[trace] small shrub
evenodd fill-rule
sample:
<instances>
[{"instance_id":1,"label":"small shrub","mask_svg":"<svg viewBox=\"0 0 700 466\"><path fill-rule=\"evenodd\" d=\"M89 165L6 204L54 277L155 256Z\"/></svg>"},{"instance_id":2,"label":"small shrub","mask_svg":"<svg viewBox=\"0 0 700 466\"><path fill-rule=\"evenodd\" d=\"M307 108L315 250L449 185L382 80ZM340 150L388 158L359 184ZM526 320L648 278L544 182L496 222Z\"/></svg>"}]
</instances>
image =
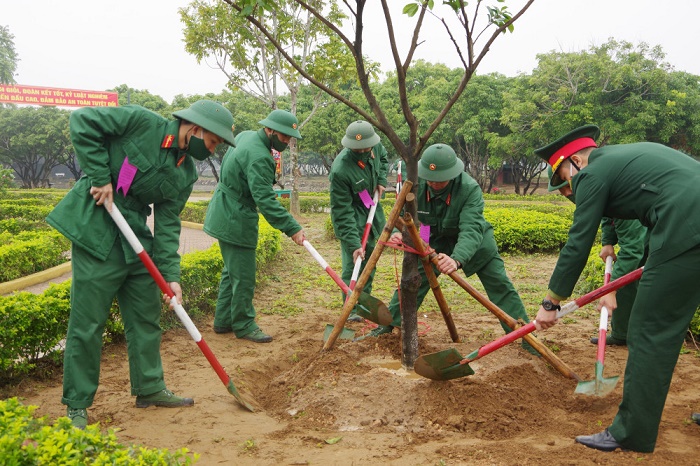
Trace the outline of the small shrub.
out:
<instances>
[{"instance_id":1,"label":"small shrub","mask_svg":"<svg viewBox=\"0 0 700 466\"><path fill-rule=\"evenodd\" d=\"M0 400L0 410L3 414L0 418L0 463L8 465L69 464L118 465L184 465L193 464L198 458L197 454L191 454L185 447L170 453L167 449L154 449L137 446L126 446L119 443L114 431L110 429L107 433L101 433L98 425L92 425L83 430L73 428L68 417L61 417L51 425L46 417L38 418L32 416L37 406L25 406L15 398Z\"/></svg>"}]
</instances>

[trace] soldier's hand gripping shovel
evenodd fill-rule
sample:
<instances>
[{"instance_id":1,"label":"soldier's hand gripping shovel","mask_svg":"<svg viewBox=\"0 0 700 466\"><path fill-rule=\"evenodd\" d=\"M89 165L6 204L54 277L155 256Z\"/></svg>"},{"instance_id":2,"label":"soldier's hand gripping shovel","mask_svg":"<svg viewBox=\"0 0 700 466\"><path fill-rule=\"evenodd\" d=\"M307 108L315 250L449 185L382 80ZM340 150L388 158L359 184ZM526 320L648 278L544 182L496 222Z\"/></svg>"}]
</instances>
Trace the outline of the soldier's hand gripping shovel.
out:
<instances>
[{"instance_id":1,"label":"soldier's hand gripping shovel","mask_svg":"<svg viewBox=\"0 0 700 466\"><path fill-rule=\"evenodd\" d=\"M595 379L592 381L580 381L576 386L575 393L598 396L605 396L613 390L618 382L619 376L605 378L603 377L607 327L608 321L608 310L604 305L600 311L599 330L599 336L597 348L597 356L595 366ZM605 284L609 283L612 270L612 256L606 257L605 274Z\"/></svg>"},{"instance_id":2,"label":"soldier's hand gripping shovel","mask_svg":"<svg viewBox=\"0 0 700 466\"><path fill-rule=\"evenodd\" d=\"M163 293L168 296L176 314L198 346L230 393L232 394L241 405L250 411L254 412L253 406L243 399L241 395L236 388L232 380L227 374L199 332L182 305L177 302L177 298L152 260L115 204L112 203L111 211L107 209L110 215L122 233L143 263Z\"/></svg>"},{"instance_id":3,"label":"soldier's hand gripping shovel","mask_svg":"<svg viewBox=\"0 0 700 466\"><path fill-rule=\"evenodd\" d=\"M483 346L464 357L454 348L421 356L415 362L414 369L417 374L433 380L449 380L475 374L469 363L486 355L527 334L533 332L536 328L536 321L531 322ZM642 267L580 297L574 301L566 304L557 313L557 319L591 302L640 278L643 271Z\"/></svg>"},{"instance_id":4,"label":"soldier's hand gripping shovel","mask_svg":"<svg viewBox=\"0 0 700 466\"><path fill-rule=\"evenodd\" d=\"M359 315L380 325L391 325L392 318L387 306L381 301L364 292L360 296L357 310ZM341 289L347 294L352 293L349 288L309 242L305 240L303 245ZM340 337L351 339L354 335L353 330L343 329ZM330 326L324 334L324 338L327 339L334 326Z\"/></svg>"}]
</instances>

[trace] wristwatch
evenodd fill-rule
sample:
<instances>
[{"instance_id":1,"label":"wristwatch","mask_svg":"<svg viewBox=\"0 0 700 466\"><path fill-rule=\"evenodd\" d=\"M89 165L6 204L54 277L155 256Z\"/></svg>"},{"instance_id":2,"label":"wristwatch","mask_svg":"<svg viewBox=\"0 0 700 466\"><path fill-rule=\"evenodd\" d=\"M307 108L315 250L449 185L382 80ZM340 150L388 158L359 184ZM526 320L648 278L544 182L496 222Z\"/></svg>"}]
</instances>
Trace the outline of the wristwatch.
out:
<instances>
[{"instance_id":1,"label":"wristwatch","mask_svg":"<svg viewBox=\"0 0 700 466\"><path fill-rule=\"evenodd\" d=\"M542 300L541 305L545 310L550 311L557 311L561 310L561 306L557 304L555 304L550 300L546 298Z\"/></svg>"}]
</instances>

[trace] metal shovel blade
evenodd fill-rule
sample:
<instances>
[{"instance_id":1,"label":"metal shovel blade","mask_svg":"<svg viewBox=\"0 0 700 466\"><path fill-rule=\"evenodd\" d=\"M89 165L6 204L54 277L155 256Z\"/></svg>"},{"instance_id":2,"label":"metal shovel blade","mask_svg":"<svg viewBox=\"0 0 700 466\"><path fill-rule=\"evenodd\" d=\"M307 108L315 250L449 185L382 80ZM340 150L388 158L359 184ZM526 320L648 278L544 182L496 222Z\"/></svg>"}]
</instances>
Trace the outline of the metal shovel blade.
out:
<instances>
[{"instance_id":1,"label":"metal shovel blade","mask_svg":"<svg viewBox=\"0 0 700 466\"><path fill-rule=\"evenodd\" d=\"M355 331L344 327L341 332L338 338L343 339L347 339L352 340L355 335ZM325 328L323 337L323 341L326 342L330 336L334 328L334 325L327 324Z\"/></svg>"},{"instance_id":2,"label":"metal shovel blade","mask_svg":"<svg viewBox=\"0 0 700 466\"><path fill-rule=\"evenodd\" d=\"M595 396L605 396L611 392L612 392L618 382L619 376L604 378L602 374L603 372L603 364L596 362L595 366L596 376L594 380L588 381L582 381L578 383L574 393Z\"/></svg>"},{"instance_id":3,"label":"metal shovel blade","mask_svg":"<svg viewBox=\"0 0 700 466\"><path fill-rule=\"evenodd\" d=\"M449 380L471 375L475 373L468 364L459 364L464 358L455 348L446 350L421 356L414 362L414 371L421 376L434 380Z\"/></svg>"},{"instance_id":4,"label":"metal shovel blade","mask_svg":"<svg viewBox=\"0 0 700 466\"><path fill-rule=\"evenodd\" d=\"M371 321L380 325L386 326L391 325L393 319L387 306L380 300L364 292L362 292L359 298L358 304L356 307L356 313L363 318Z\"/></svg>"},{"instance_id":5,"label":"metal shovel blade","mask_svg":"<svg viewBox=\"0 0 700 466\"><path fill-rule=\"evenodd\" d=\"M232 380L229 379L229 382L227 386L229 393L233 395L240 404L251 412L256 412L252 405L243 399L243 398L234 385Z\"/></svg>"}]
</instances>

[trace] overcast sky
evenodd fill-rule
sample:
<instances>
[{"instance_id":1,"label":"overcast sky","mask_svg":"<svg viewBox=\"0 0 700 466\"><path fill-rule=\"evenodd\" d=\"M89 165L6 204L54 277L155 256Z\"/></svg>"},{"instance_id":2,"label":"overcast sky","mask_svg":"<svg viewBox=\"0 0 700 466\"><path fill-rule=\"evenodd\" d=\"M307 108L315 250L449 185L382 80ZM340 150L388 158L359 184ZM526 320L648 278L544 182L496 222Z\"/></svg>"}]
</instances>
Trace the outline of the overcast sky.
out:
<instances>
[{"instance_id":1,"label":"overcast sky","mask_svg":"<svg viewBox=\"0 0 700 466\"><path fill-rule=\"evenodd\" d=\"M189 0L121 0L117 2L101 0L34 0L30 1L0 0L0 25L9 26L20 60L15 78L18 84L92 90L105 90L124 83L135 89L145 89L170 101L177 94L187 95L221 91L225 86L225 76L221 71L204 64L198 65L195 59L184 51L182 28L177 10L189 4ZM536 55L554 50L569 52L578 51L606 42L608 38L662 46L668 62L677 70L700 75L700 28L696 25L700 14L700 2L692 0L537 0L515 24L515 32L498 38L478 70L481 74L495 71L511 76L521 73L529 73L537 66ZM440 28L425 30L431 34L426 38L438 38L439 43L431 42L422 47L419 57L434 61L438 59L453 67L460 66L448 53L451 47ZM387 47L382 45L382 23L373 21L369 26L373 38L365 51L371 58L391 65ZM389 0L397 5L396 17L400 17L400 7L408 0ZM513 12L524 0L508 0ZM398 22L398 30L410 36L404 22ZM371 0L375 9L380 0Z\"/></svg>"}]
</instances>

